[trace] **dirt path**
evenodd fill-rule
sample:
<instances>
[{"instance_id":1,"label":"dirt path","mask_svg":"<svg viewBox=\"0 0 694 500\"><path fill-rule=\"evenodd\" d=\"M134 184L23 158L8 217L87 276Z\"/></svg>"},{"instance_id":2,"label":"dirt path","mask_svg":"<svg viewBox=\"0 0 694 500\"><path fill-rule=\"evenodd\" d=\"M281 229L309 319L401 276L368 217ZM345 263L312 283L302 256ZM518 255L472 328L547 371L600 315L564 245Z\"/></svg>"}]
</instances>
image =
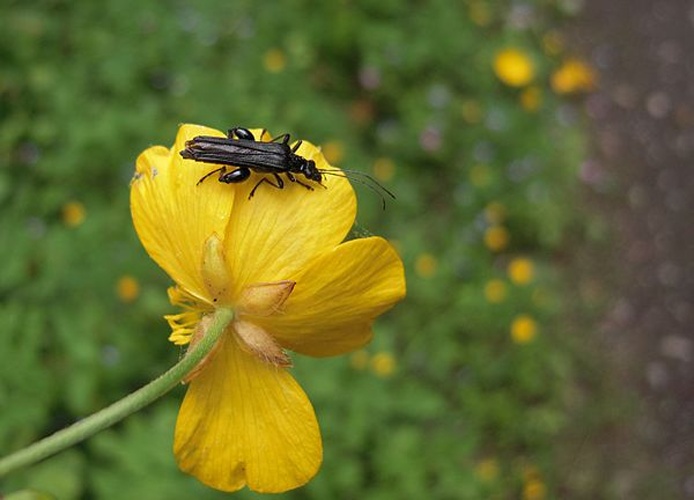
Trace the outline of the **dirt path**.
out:
<instances>
[{"instance_id":1,"label":"dirt path","mask_svg":"<svg viewBox=\"0 0 694 500\"><path fill-rule=\"evenodd\" d=\"M694 2L682 0L588 0L573 37L600 72L600 90L586 101L596 147L595 159L590 168L596 181L591 196L602 201L602 215L611 226L614 239L611 260L615 271L610 284L610 311L598 334L609 350L606 372L615 375L624 389L637 395L633 427L611 445L620 448L602 450L621 457L611 480L618 498L671 498L665 491L680 498L694 498Z\"/></svg>"}]
</instances>

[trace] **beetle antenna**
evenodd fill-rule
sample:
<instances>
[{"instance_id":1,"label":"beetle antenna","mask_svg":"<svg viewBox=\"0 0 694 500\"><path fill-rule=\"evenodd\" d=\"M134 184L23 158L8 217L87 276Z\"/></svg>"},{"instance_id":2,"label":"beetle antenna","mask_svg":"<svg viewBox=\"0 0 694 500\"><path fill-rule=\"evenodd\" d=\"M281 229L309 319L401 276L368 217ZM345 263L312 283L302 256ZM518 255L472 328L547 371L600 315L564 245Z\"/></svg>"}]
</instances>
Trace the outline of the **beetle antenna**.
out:
<instances>
[{"instance_id":1,"label":"beetle antenna","mask_svg":"<svg viewBox=\"0 0 694 500\"><path fill-rule=\"evenodd\" d=\"M396 199L396 197L393 193L378 182L370 175L366 173L354 170L335 170L319 169L319 172L324 175L332 175L338 177L346 178L365 186L381 197L383 209L385 210L386 202L384 195L385 194L392 199Z\"/></svg>"}]
</instances>

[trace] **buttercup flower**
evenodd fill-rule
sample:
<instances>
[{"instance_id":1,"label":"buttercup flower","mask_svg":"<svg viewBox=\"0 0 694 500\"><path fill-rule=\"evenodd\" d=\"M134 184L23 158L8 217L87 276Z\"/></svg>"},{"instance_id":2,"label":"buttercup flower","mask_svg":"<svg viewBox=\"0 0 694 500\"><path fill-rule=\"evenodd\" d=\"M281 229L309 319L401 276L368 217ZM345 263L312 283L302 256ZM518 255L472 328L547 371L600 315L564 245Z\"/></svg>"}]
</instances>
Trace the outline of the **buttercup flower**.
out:
<instances>
[{"instance_id":1,"label":"buttercup flower","mask_svg":"<svg viewBox=\"0 0 694 500\"><path fill-rule=\"evenodd\" d=\"M429 253L421 253L417 258L415 262L415 270L418 275L423 278L429 278L433 276L436 272L438 266L438 262L435 256Z\"/></svg>"},{"instance_id":2,"label":"buttercup flower","mask_svg":"<svg viewBox=\"0 0 694 500\"><path fill-rule=\"evenodd\" d=\"M505 282L499 279L492 279L485 284L484 290L484 294L487 301L491 303L501 303L506 297L507 292L507 288Z\"/></svg>"},{"instance_id":3,"label":"buttercup flower","mask_svg":"<svg viewBox=\"0 0 694 500\"><path fill-rule=\"evenodd\" d=\"M385 378L391 376L394 372L396 368L396 360L392 353L383 351L385 352L380 352L374 355L371 360L371 367L374 373L380 377Z\"/></svg>"},{"instance_id":4,"label":"buttercup flower","mask_svg":"<svg viewBox=\"0 0 694 500\"><path fill-rule=\"evenodd\" d=\"M517 257L510 262L507 269L508 276L513 283L517 285L526 285L532 281L534 277L534 265L531 259L521 257Z\"/></svg>"},{"instance_id":5,"label":"buttercup flower","mask_svg":"<svg viewBox=\"0 0 694 500\"><path fill-rule=\"evenodd\" d=\"M494 252L499 252L506 248L508 245L510 238L509 232L504 226L492 225L485 230L484 237L484 241L487 248Z\"/></svg>"},{"instance_id":6,"label":"buttercup flower","mask_svg":"<svg viewBox=\"0 0 694 500\"><path fill-rule=\"evenodd\" d=\"M522 87L530 83L535 78L535 69L533 61L525 51L510 47L496 52L493 64L494 71L499 79L505 84L512 87Z\"/></svg>"},{"instance_id":7,"label":"buttercup flower","mask_svg":"<svg viewBox=\"0 0 694 500\"><path fill-rule=\"evenodd\" d=\"M134 301L139 296L140 288L138 281L133 276L125 275L118 280L116 286L117 296L124 302L129 303Z\"/></svg>"},{"instance_id":8,"label":"buttercup flower","mask_svg":"<svg viewBox=\"0 0 694 500\"><path fill-rule=\"evenodd\" d=\"M303 485L316 474L322 459L322 445L317 421L310 401L289 372L291 361L284 349L316 357L337 355L360 348L371 340L373 320L405 296L404 265L391 245L379 236L343 242L357 215L355 193L346 178L328 175L314 191L286 180L283 191L263 183L250 201L247 196L260 179L259 173L238 184L222 184L211 178L196 186L197 181L216 166L180 158L185 142L199 135L225 136L221 132L201 126L182 125L172 149L159 146L149 148L138 157L131 192L131 209L135 228L149 255L166 271L176 284L169 292L171 302L183 311L166 317L172 327L171 342L193 345L204 336L215 308L234 309L234 319L206 359L188 377L189 386L176 421L174 452L180 468L211 487L230 492L246 486L258 492L281 492ZM296 153L315 162L319 169L332 169L315 146L305 141ZM255 138L261 138L261 131L253 130Z\"/></svg>"},{"instance_id":9,"label":"buttercup flower","mask_svg":"<svg viewBox=\"0 0 694 500\"><path fill-rule=\"evenodd\" d=\"M474 469L475 475L480 479L485 482L489 482L495 479L499 474L499 465L496 459L490 458L486 458L477 463Z\"/></svg>"},{"instance_id":10,"label":"buttercup flower","mask_svg":"<svg viewBox=\"0 0 694 500\"><path fill-rule=\"evenodd\" d=\"M286 58L284 54L281 50L277 49L270 49L265 53L263 62L266 70L272 73L279 73L285 68L286 64Z\"/></svg>"},{"instance_id":11,"label":"buttercup flower","mask_svg":"<svg viewBox=\"0 0 694 500\"><path fill-rule=\"evenodd\" d=\"M511 336L514 342L518 344L525 344L531 342L536 337L538 328L537 324L533 318L526 314L521 314L515 317L511 325Z\"/></svg>"},{"instance_id":12,"label":"buttercup flower","mask_svg":"<svg viewBox=\"0 0 694 500\"><path fill-rule=\"evenodd\" d=\"M77 201L70 201L63 206L62 211L62 219L65 224L70 227L76 227L82 224L86 217L86 211L84 205Z\"/></svg>"},{"instance_id":13,"label":"buttercup flower","mask_svg":"<svg viewBox=\"0 0 694 500\"><path fill-rule=\"evenodd\" d=\"M571 58L563 62L563 63L551 76L551 85L553 90L559 94L568 94L584 92L589 92L595 89L596 85L596 76L594 70L587 64L580 59Z\"/></svg>"}]
</instances>

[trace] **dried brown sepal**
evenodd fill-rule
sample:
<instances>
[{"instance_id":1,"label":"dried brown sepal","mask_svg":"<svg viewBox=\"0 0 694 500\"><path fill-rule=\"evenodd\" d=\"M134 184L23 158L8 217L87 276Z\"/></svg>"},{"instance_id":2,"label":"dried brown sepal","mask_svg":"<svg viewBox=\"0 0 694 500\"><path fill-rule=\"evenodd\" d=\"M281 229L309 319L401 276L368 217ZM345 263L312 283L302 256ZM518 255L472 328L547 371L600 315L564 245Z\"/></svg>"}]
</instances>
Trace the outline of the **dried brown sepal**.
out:
<instances>
[{"instance_id":1,"label":"dried brown sepal","mask_svg":"<svg viewBox=\"0 0 694 500\"><path fill-rule=\"evenodd\" d=\"M251 322L240 320L233 322L233 327L239 344L244 351L258 358L264 362L279 367L283 368L292 366L291 360L279 345L267 331Z\"/></svg>"},{"instance_id":2,"label":"dried brown sepal","mask_svg":"<svg viewBox=\"0 0 694 500\"><path fill-rule=\"evenodd\" d=\"M247 286L241 293L241 297L237 305L237 313L263 317L282 312L282 306L294 289L296 282L289 280L282 280L282 281L263 283L258 283Z\"/></svg>"}]
</instances>

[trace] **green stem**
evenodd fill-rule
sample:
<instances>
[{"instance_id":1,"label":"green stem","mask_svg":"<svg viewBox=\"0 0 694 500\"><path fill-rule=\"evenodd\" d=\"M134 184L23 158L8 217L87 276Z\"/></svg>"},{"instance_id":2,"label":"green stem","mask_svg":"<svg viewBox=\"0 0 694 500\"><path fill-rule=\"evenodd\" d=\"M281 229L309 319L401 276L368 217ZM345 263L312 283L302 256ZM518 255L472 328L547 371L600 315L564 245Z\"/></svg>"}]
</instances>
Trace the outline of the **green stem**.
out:
<instances>
[{"instance_id":1,"label":"green stem","mask_svg":"<svg viewBox=\"0 0 694 500\"><path fill-rule=\"evenodd\" d=\"M175 365L159 377L140 389L107 407L43 439L0 460L0 478L17 469L35 463L69 447L120 421L129 415L151 403L178 385L186 376L211 350L235 315L231 309L217 309L210 326L202 340Z\"/></svg>"}]
</instances>

